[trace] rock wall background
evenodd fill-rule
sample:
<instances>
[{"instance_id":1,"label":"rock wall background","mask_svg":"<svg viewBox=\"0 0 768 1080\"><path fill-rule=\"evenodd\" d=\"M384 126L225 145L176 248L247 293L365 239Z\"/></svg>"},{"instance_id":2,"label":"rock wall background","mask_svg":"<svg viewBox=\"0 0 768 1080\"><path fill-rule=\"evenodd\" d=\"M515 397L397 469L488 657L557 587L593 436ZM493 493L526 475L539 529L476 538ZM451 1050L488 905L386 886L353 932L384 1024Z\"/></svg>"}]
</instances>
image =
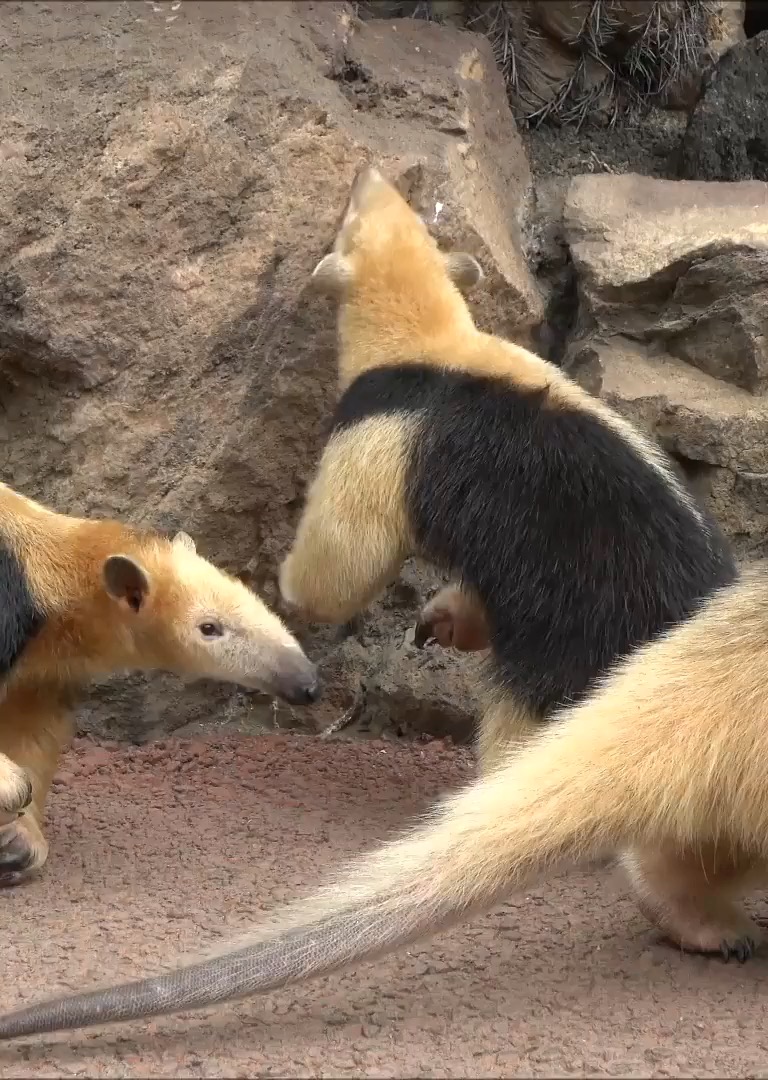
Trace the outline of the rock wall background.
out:
<instances>
[{"instance_id":1,"label":"rock wall background","mask_svg":"<svg viewBox=\"0 0 768 1080\"><path fill-rule=\"evenodd\" d=\"M362 17L412 16L485 34L492 43L515 116L524 122L550 120L571 124L601 115L606 119L629 114L650 103L684 109L696 100L706 73L728 47L745 39L748 26L765 21L766 15L753 0L356 0L355 10Z\"/></svg>"},{"instance_id":2,"label":"rock wall background","mask_svg":"<svg viewBox=\"0 0 768 1080\"><path fill-rule=\"evenodd\" d=\"M735 100L768 44L765 33L733 47L705 85L690 114L656 113L636 127L518 130L491 44L485 36L417 19L359 19L347 3L132 2L0 4L0 467L3 480L65 512L110 515L191 531L202 551L259 588L277 607L274 568L288 545L335 393L334 311L305 289L310 272L330 243L352 177L365 158L380 163L433 223L441 243L474 251L489 275L472 302L479 323L539 349L652 430L711 503L745 557L763 551L768 523L768 464L766 447L768 204L763 112L749 118ZM326 699L310 712L276 711L259 695L162 676L114 680L95 688L82 712L82 729L138 740L209 724L325 727L346 714L358 731L470 735L474 707L474 660L412 649L407 636L416 610L439 580L428 568L412 565L344 640L323 626L302 634L324 669ZM740 126L717 124L718 109L740 117Z\"/></svg>"}]
</instances>

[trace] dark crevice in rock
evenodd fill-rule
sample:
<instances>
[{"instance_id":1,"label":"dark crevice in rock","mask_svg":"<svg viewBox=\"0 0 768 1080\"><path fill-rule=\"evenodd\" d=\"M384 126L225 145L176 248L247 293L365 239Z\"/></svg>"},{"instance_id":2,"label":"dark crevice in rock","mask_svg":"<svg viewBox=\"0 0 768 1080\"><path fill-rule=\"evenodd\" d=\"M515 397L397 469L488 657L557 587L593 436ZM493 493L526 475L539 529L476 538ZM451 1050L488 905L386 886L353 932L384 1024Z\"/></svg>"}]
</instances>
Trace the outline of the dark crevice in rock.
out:
<instances>
[{"instance_id":1,"label":"dark crevice in rock","mask_svg":"<svg viewBox=\"0 0 768 1080\"><path fill-rule=\"evenodd\" d=\"M589 344L590 335L596 329L595 322L582 298L579 277L562 226L562 220L553 216L554 208L547 202L539 207L531 225L531 234L528 238L529 260L532 270L545 297L544 318L531 331L531 346L541 356L564 370L585 389L596 395L600 393L602 383L600 359Z\"/></svg>"},{"instance_id":2,"label":"dark crevice in rock","mask_svg":"<svg viewBox=\"0 0 768 1080\"><path fill-rule=\"evenodd\" d=\"M563 203L566 185L558 181L551 184L541 184L534 192L535 207L526 225L524 244L527 260L545 299L543 318L531 331L533 347L538 354L561 367L565 366L569 343L578 323L580 305L577 274L563 230Z\"/></svg>"},{"instance_id":3,"label":"dark crevice in rock","mask_svg":"<svg viewBox=\"0 0 768 1080\"><path fill-rule=\"evenodd\" d=\"M331 72L330 77L333 81L344 83L370 83L370 75L359 63L344 56L334 67Z\"/></svg>"},{"instance_id":4,"label":"dark crevice in rock","mask_svg":"<svg viewBox=\"0 0 768 1080\"><path fill-rule=\"evenodd\" d=\"M726 51L707 79L701 96L691 113L679 152L679 178L684 179L718 180L731 182L753 179L768 181L768 29L754 30L745 42Z\"/></svg>"},{"instance_id":5,"label":"dark crevice in rock","mask_svg":"<svg viewBox=\"0 0 768 1080\"><path fill-rule=\"evenodd\" d=\"M747 38L751 38L764 31L768 30L768 0L746 0L744 20L744 28Z\"/></svg>"},{"instance_id":6,"label":"dark crevice in rock","mask_svg":"<svg viewBox=\"0 0 768 1080\"><path fill-rule=\"evenodd\" d=\"M665 450L682 479L693 493L699 500L706 501L711 496L714 477L723 470L718 466L699 460L694 460L665 445L666 441L660 432L660 441Z\"/></svg>"},{"instance_id":7,"label":"dark crevice in rock","mask_svg":"<svg viewBox=\"0 0 768 1080\"><path fill-rule=\"evenodd\" d=\"M569 253L565 248L561 267L555 275L550 276L547 282L548 292L543 321L533 331L534 344L538 352L545 358L561 367L565 366L568 345L578 319L579 306L578 283L574 266Z\"/></svg>"}]
</instances>

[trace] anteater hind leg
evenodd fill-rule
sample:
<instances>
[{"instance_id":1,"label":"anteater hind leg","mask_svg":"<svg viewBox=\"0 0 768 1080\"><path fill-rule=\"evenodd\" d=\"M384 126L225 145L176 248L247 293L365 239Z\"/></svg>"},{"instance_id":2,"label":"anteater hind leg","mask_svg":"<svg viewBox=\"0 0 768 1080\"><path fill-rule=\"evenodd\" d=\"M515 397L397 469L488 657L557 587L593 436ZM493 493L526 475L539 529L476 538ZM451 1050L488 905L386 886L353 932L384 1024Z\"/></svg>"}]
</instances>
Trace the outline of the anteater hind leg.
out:
<instances>
[{"instance_id":1,"label":"anteater hind leg","mask_svg":"<svg viewBox=\"0 0 768 1080\"><path fill-rule=\"evenodd\" d=\"M682 853L675 850L636 850L623 856L622 861L636 890L641 911L661 932L663 936L688 952L720 953L727 961L732 955L742 962L751 957L762 938L762 933L738 901L763 874L763 868L730 847L702 844L697 849Z\"/></svg>"},{"instance_id":2,"label":"anteater hind leg","mask_svg":"<svg viewBox=\"0 0 768 1080\"><path fill-rule=\"evenodd\" d=\"M482 651L490 648L490 635L482 604L474 592L456 585L448 585L435 594L419 613L414 632L414 643L420 648L433 638L444 648L452 647L460 651Z\"/></svg>"},{"instance_id":3,"label":"anteater hind leg","mask_svg":"<svg viewBox=\"0 0 768 1080\"><path fill-rule=\"evenodd\" d=\"M44 864L48 854L48 844L42 832L45 804L61 753L70 743L73 731L70 711L57 697L55 692L25 688L12 688L0 707L0 752L25 771L32 785L32 799L22 815L0 826L0 885L11 885L19 883Z\"/></svg>"},{"instance_id":4,"label":"anteater hind leg","mask_svg":"<svg viewBox=\"0 0 768 1080\"><path fill-rule=\"evenodd\" d=\"M452 647L462 651L480 651L490 648L490 634L482 603L474 591L452 584L441 589L421 610L415 626L414 643L420 648L433 637L442 647ZM481 773L487 776L514 746L519 745L539 730L542 718L510 696L496 692L486 706L479 725L477 747Z\"/></svg>"},{"instance_id":5,"label":"anteater hind leg","mask_svg":"<svg viewBox=\"0 0 768 1080\"><path fill-rule=\"evenodd\" d=\"M480 721L477 744L480 771L483 776L487 776L509 753L511 749L522 744L540 730L541 718L509 696L498 698L487 705Z\"/></svg>"}]
</instances>

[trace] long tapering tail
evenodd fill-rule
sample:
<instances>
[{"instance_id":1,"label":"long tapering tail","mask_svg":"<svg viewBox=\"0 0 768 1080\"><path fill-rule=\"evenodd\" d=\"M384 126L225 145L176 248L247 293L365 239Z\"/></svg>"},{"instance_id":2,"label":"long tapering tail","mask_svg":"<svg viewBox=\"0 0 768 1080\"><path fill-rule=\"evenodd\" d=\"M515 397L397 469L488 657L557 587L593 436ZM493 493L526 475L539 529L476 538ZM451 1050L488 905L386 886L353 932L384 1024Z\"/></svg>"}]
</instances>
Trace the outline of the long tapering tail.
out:
<instances>
[{"instance_id":1,"label":"long tapering tail","mask_svg":"<svg viewBox=\"0 0 768 1080\"><path fill-rule=\"evenodd\" d=\"M357 961L372 959L493 905L508 889L520 886L561 860L601 854L615 843L616 825L621 815L621 795L614 787L613 814L606 805L605 784L600 767L585 777L576 764L581 755L577 747L559 746L572 727L568 723L544 734L492 776L474 783L438 806L425 823L379 849L356 859L338 881L277 913L277 921L249 935L242 947L152 978L36 1004L0 1018L0 1039L135 1019L216 1004L326 974Z\"/></svg>"}]
</instances>

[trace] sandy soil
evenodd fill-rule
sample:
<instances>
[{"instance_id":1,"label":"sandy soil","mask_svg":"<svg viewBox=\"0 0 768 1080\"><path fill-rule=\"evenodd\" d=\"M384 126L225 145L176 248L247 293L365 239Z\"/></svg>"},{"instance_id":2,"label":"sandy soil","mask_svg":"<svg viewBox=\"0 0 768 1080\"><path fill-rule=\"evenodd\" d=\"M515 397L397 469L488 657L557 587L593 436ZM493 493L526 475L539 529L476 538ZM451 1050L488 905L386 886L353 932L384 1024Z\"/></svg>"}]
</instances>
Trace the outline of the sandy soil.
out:
<instances>
[{"instance_id":1,"label":"sandy soil","mask_svg":"<svg viewBox=\"0 0 768 1080\"><path fill-rule=\"evenodd\" d=\"M656 941L630 900L616 870L568 874L541 884L486 917L376 964L238 1005L136 1025L119 1025L0 1046L0 1076L177 1077L404 1077L620 1076L768 1077L768 964L763 956L743 966L680 954ZM243 930L261 911L310 886L341 857L390 834L440 793L472 774L470 756L441 744L352 743L280 735L179 740L130 749L80 743L64 764L52 801L53 852L43 878L1 896L6 925L1 1007L5 1009L49 993L154 971L177 955Z\"/></svg>"}]
</instances>

